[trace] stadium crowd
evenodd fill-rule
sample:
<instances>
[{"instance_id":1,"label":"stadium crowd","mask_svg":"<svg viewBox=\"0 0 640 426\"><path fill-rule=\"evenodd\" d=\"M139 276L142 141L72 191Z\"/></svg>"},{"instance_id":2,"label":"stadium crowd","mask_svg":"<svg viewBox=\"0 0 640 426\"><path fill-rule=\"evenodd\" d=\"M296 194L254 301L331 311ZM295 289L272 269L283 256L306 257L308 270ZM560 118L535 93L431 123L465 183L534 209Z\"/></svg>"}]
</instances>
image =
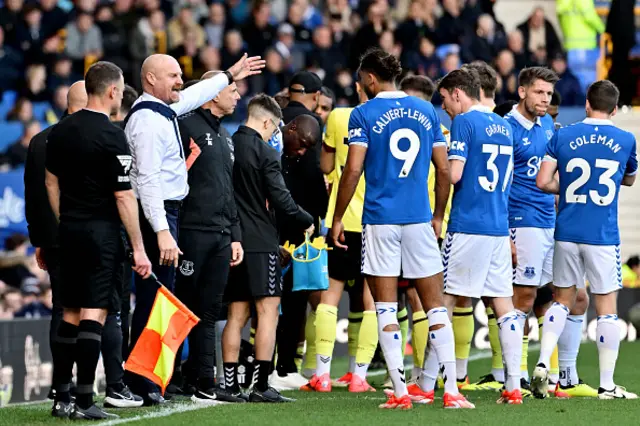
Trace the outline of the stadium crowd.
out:
<instances>
[{"instance_id":1,"label":"stadium crowd","mask_svg":"<svg viewBox=\"0 0 640 426\"><path fill-rule=\"evenodd\" d=\"M244 176L239 190L236 170L249 154L233 150L233 143L261 138L282 152L282 178L273 178L267 199L275 196L280 246L287 240L300 244L304 229L308 235L321 235L332 185L336 185L321 163L321 133L333 108L356 105L364 100L354 84L360 56L376 46L398 58L404 70L398 81L412 74L426 76L435 82L465 64L480 60L493 66L497 80L494 105L519 100L519 72L528 67L549 67L557 74L556 99L561 105L577 106L585 104L583 85L567 66L567 54L554 27L545 17L543 8L536 8L508 35L493 13L493 1L432 0L355 2L330 0L320 6L306 0L284 1L229 2L139 0L38 1L6 0L0 12L0 62L2 105L8 122L21 123L19 139L9 146L2 158L4 170L25 165L33 138L69 114L73 87L91 69L95 70L86 91L90 99L110 99L101 88L116 81L111 76L119 67L128 86L114 86L127 101L110 118L121 125L134 156L147 155L136 139L145 132L168 142L161 172L170 161L175 173L162 189L161 221L157 217L150 192L143 192L142 166L134 160L130 186L122 184L123 192L133 188L140 201L141 229L136 230L152 262L160 256L162 267L153 271L170 289L177 270L176 294L204 320L191 333L190 360L181 370L179 361L167 393L192 393L196 399L245 399L234 381L238 370L236 336L249 317L249 308L239 313L236 303L245 303L247 295L223 293L228 274L240 269L248 282L256 271L242 270L248 262L265 262L272 273L273 254L259 258L267 249L251 247L247 234L269 238L269 229L249 229L240 204L266 199L252 176ZM287 401L269 385L298 389L306 384L299 374L307 305L330 310L322 295L312 292L293 292L285 274L280 322L271 334L254 321L256 365L252 401ZM6 256L0 257L0 318L49 316L53 308L49 278L38 266L25 236L13 235L5 243ZM212 178L197 168L208 160L200 143L212 145L212 138L230 143L220 153L231 158L238 212L225 206L233 204L227 176L216 176L217 192L210 193L197 182ZM152 405L165 403L157 389L137 376L109 383L106 397L117 404ZM138 292L138 306L132 320L132 349L146 323L157 288L150 293L148 281L136 276L133 290ZM201 226L221 228L221 243L208 241L226 266L193 259L202 252ZM224 288L207 288L207 304L183 289L202 285L194 275L209 266ZM183 76L170 75L175 84L159 89L153 79L173 64L155 54L167 54L176 59ZM229 315L222 339L223 348L216 363L218 385L223 382L227 389L213 388L213 334ZM82 318L78 341L99 340L103 320ZM197 210L184 214L197 203L230 196L223 206L211 201L204 207L222 212L212 223ZM79 416L105 418L80 388ZM633 256L624 269L624 286L635 287L640 262ZM174 130L162 119L166 132L148 124L161 116L176 120L175 135L183 142L178 149L171 148ZM265 59L263 72L234 68L244 63L244 53ZM148 106L152 99L183 104L172 113ZM189 174L188 196L176 179L186 161ZM246 123L232 137L221 124L221 120ZM269 318L279 307L258 305L257 317ZM143 260L132 231L127 227L135 259ZM277 340L277 363L274 369L268 343ZM53 416L68 416L71 406L54 406ZM243 290L255 298L270 299L250 285ZM129 299L126 291L117 311L128 312ZM223 294L232 299L228 314L220 302ZM123 331L122 356L127 357L128 334ZM89 378L87 361L81 359L83 380ZM223 73L230 85L215 91ZM279 157L261 147L259 158ZM55 126L57 139L70 126ZM237 233L239 219L243 230L242 248ZM72 333L65 313L64 333ZM197 84L202 90L199 96L189 88ZM127 177L118 175L120 184L130 180L125 166ZM209 92L216 94L212 101L202 98ZM57 335L60 344L72 336ZM227 163L220 160L221 169L230 170ZM56 403L71 403L58 395ZM225 261L231 257L231 272Z\"/></svg>"}]
</instances>

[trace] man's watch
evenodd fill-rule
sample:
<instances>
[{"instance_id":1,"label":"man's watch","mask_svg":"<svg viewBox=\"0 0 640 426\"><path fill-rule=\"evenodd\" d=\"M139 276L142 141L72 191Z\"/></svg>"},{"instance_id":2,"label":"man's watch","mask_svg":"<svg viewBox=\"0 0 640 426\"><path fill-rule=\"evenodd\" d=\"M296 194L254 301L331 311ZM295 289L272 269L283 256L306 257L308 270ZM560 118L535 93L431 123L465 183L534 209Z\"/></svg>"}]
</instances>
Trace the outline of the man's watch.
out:
<instances>
[{"instance_id":1,"label":"man's watch","mask_svg":"<svg viewBox=\"0 0 640 426\"><path fill-rule=\"evenodd\" d=\"M229 83L230 86L234 81L233 75L227 70L228 71L224 71L224 74L227 76Z\"/></svg>"}]
</instances>

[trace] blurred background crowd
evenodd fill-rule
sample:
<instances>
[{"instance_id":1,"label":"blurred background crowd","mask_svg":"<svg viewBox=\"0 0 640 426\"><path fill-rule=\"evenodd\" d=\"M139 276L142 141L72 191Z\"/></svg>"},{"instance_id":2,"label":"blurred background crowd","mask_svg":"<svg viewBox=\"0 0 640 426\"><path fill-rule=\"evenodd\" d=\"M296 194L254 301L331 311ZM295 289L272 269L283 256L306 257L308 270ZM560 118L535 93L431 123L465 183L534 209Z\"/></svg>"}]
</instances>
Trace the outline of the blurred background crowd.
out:
<instances>
[{"instance_id":1,"label":"blurred background crowd","mask_svg":"<svg viewBox=\"0 0 640 426\"><path fill-rule=\"evenodd\" d=\"M518 15L509 15L509 32L495 14L496 4L507 0L93 0L0 0L0 172L23 167L31 138L47 126L57 123L65 111L68 87L83 76L85 70L98 59L114 62L124 70L126 82L140 91L140 64L152 53L167 53L178 59L186 80L197 79L207 70L229 68L246 50L252 55L262 55L267 61L266 69L258 78L238 82L238 91L242 97L228 123L242 123L250 95L262 92L273 95L287 88L290 77L301 68L313 71L322 79L334 107L357 104L353 77L359 56L372 46L379 46L400 58L406 73L424 74L435 80L465 63L480 59L494 66L500 79L496 103L517 99L517 74L524 66L541 65L552 67L562 78L556 86L564 106L583 106L586 88L606 67L610 77L621 89L623 103L630 105L636 96L636 84L628 58L636 39L634 14L625 12L635 1L556 0L554 20L534 1L523 1ZM12 233L6 239L0 259L0 318L47 315L51 306L46 274L37 268L26 236ZM8 224L23 206L5 192L0 200L0 218ZM636 286L638 259L632 257L625 282L627 286ZM601 3L605 3L608 20L597 13ZM615 54L603 57L602 48L610 53L615 44Z\"/></svg>"}]
</instances>

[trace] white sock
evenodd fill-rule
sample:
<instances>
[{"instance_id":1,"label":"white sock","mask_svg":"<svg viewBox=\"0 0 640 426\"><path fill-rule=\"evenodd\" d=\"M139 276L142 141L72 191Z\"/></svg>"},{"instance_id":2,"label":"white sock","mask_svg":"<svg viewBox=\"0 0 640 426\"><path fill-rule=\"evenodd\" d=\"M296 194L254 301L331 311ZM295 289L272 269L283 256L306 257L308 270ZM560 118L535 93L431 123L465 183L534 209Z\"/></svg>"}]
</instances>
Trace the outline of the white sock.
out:
<instances>
[{"instance_id":1,"label":"white sock","mask_svg":"<svg viewBox=\"0 0 640 426\"><path fill-rule=\"evenodd\" d=\"M359 376L361 379L366 380L367 372L368 372L369 364L362 364L356 363L353 373L355 375Z\"/></svg>"},{"instance_id":2,"label":"white sock","mask_svg":"<svg viewBox=\"0 0 640 426\"><path fill-rule=\"evenodd\" d=\"M349 369L348 371L352 373L355 371L356 363L355 359L357 358L354 356L349 356Z\"/></svg>"},{"instance_id":3,"label":"white sock","mask_svg":"<svg viewBox=\"0 0 640 426\"><path fill-rule=\"evenodd\" d=\"M517 316L518 323L519 323L522 330L526 329L525 328L525 325L527 318L528 315L522 311L516 309L515 312Z\"/></svg>"},{"instance_id":4,"label":"white sock","mask_svg":"<svg viewBox=\"0 0 640 426\"><path fill-rule=\"evenodd\" d=\"M449 319L446 307L439 307L430 310L427 314L430 328L429 333L429 341L436 353L440 364L443 370L443 376L445 392L454 395L458 395L458 390L456 380L456 370L455 347L452 325ZM436 330L431 329L432 327L442 325L444 326Z\"/></svg>"},{"instance_id":5,"label":"white sock","mask_svg":"<svg viewBox=\"0 0 640 426\"><path fill-rule=\"evenodd\" d=\"M529 375L527 370L522 370L521 368L520 372L521 378L524 378L528 383L530 380Z\"/></svg>"},{"instance_id":6,"label":"white sock","mask_svg":"<svg viewBox=\"0 0 640 426\"><path fill-rule=\"evenodd\" d=\"M496 369L492 368L492 374L497 382L504 383L505 381L504 369Z\"/></svg>"},{"instance_id":7,"label":"white sock","mask_svg":"<svg viewBox=\"0 0 640 426\"><path fill-rule=\"evenodd\" d=\"M579 381L576 365L577 358L582 338L582 328L584 319L584 315L568 315L564 330L560 336L558 341L559 375L560 385L564 386L577 385Z\"/></svg>"},{"instance_id":8,"label":"white sock","mask_svg":"<svg viewBox=\"0 0 640 426\"><path fill-rule=\"evenodd\" d=\"M617 315L605 315L597 317L596 340L599 356L600 380L600 387L606 390L613 390L615 386L613 378L614 372L619 350L620 340L620 330L617 321Z\"/></svg>"},{"instance_id":9,"label":"white sock","mask_svg":"<svg viewBox=\"0 0 640 426\"><path fill-rule=\"evenodd\" d=\"M558 340L564 329L567 317L569 313L569 308L555 301L547 311L544 318L542 335L540 339L541 345L540 354L538 364L541 363L547 368L549 368L551 354L552 354L557 344Z\"/></svg>"},{"instance_id":10,"label":"white sock","mask_svg":"<svg viewBox=\"0 0 640 426\"><path fill-rule=\"evenodd\" d=\"M319 377L325 374L330 374L331 366L332 356L324 356L316 353L316 375Z\"/></svg>"},{"instance_id":11,"label":"white sock","mask_svg":"<svg viewBox=\"0 0 640 426\"><path fill-rule=\"evenodd\" d=\"M215 354L217 383L224 385L224 370L223 366L222 343L222 335L225 327L227 323L227 320L221 320L215 322Z\"/></svg>"},{"instance_id":12,"label":"white sock","mask_svg":"<svg viewBox=\"0 0 640 426\"><path fill-rule=\"evenodd\" d=\"M414 365L412 369L411 378L411 382L416 383L419 379L422 369L421 367Z\"/></svg>"},{"instance_id":13,"label":"white sock","mask_svg":"<svg viewBox=\"0 0 640 426\"><path fill-rule=\"evenodd\" d=\"M522 339L523 333L519 321L518 316L515 311L512 311L498 318L497 322L499 329L499 337L503 355L504 366L506 373L505 390L510 391L520 388L520 368L522 352Z\"/></svg>"},{"instance_id":14,"label":"white sock","mask_svg":"<svg viewBox=\"0 0 640 426\"><path fill-rule=\"evenodd\" d=\"M384 357L394 389L394 393L396 397L401 397L408 394L407 389L403 360L402 343L402 338L397 319L397 302L375 302L377 314L379 338L379 342L383 352ZM399 329L396 331L384 331L384 328L390 325L394 325Z\"/></svg>"},{"instance_id":15,"label":"white sock","mask_svg":"<svg viewBox=\"0 0 640 426\"><path fill-rule=\"evenodd\" d=\"M420 375L418 384L423 391L427 392L435 389L435 385L439 370L439 360L436 351L431 346L430 341L425 349L425 353L423 367Z\"/></svg>"},{"instance_id":16,"label":"white sock","mask_svg":"<svg viewBox=\"0 0 640 426\"><path fill-rule=\"evenodd\" d=\"M460 381L463 381L467 375L467 371L468 359L469 358L461 359L456 358L456 379Z\"/></svg>"}]
</instances>

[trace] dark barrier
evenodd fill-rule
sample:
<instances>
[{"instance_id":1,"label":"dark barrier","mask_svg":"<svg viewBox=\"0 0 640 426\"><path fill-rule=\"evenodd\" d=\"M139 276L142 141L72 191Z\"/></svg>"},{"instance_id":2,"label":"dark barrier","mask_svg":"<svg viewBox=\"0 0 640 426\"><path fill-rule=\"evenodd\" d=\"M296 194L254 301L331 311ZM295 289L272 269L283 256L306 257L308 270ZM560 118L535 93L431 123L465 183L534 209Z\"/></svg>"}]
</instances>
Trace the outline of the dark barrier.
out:
<instances>
[{"instance_id":1,"label":"dark barrier","mask_svg":"<svg viewBox=\"0 0 640 426\"><path fill-rule=\"evenodd\" d=\"M13 403L45 400L50 387L52 372L51 354L49 347L49 321L45 319L17 319L6 321L0 321L0 406ZM637 337L636 329L627 321L630 308L640 301L640 289L625 289L620 292L618 299L621 334L621 339L628 341L635 341ZM472 344L476 349L489 349L487 319L482 302L477 302L474 307L475 329ZM347 356L348 299L344 297L340 304L334 356ZM584 336L591 341L595 340L596 317L593 302L587 315L588 319ZM96 377L95 392L102 393L106 385L103 364L99 362ZM536 318L530 318L531 331L530 342L539 340Z\"/></svg>"}]
</instances>

